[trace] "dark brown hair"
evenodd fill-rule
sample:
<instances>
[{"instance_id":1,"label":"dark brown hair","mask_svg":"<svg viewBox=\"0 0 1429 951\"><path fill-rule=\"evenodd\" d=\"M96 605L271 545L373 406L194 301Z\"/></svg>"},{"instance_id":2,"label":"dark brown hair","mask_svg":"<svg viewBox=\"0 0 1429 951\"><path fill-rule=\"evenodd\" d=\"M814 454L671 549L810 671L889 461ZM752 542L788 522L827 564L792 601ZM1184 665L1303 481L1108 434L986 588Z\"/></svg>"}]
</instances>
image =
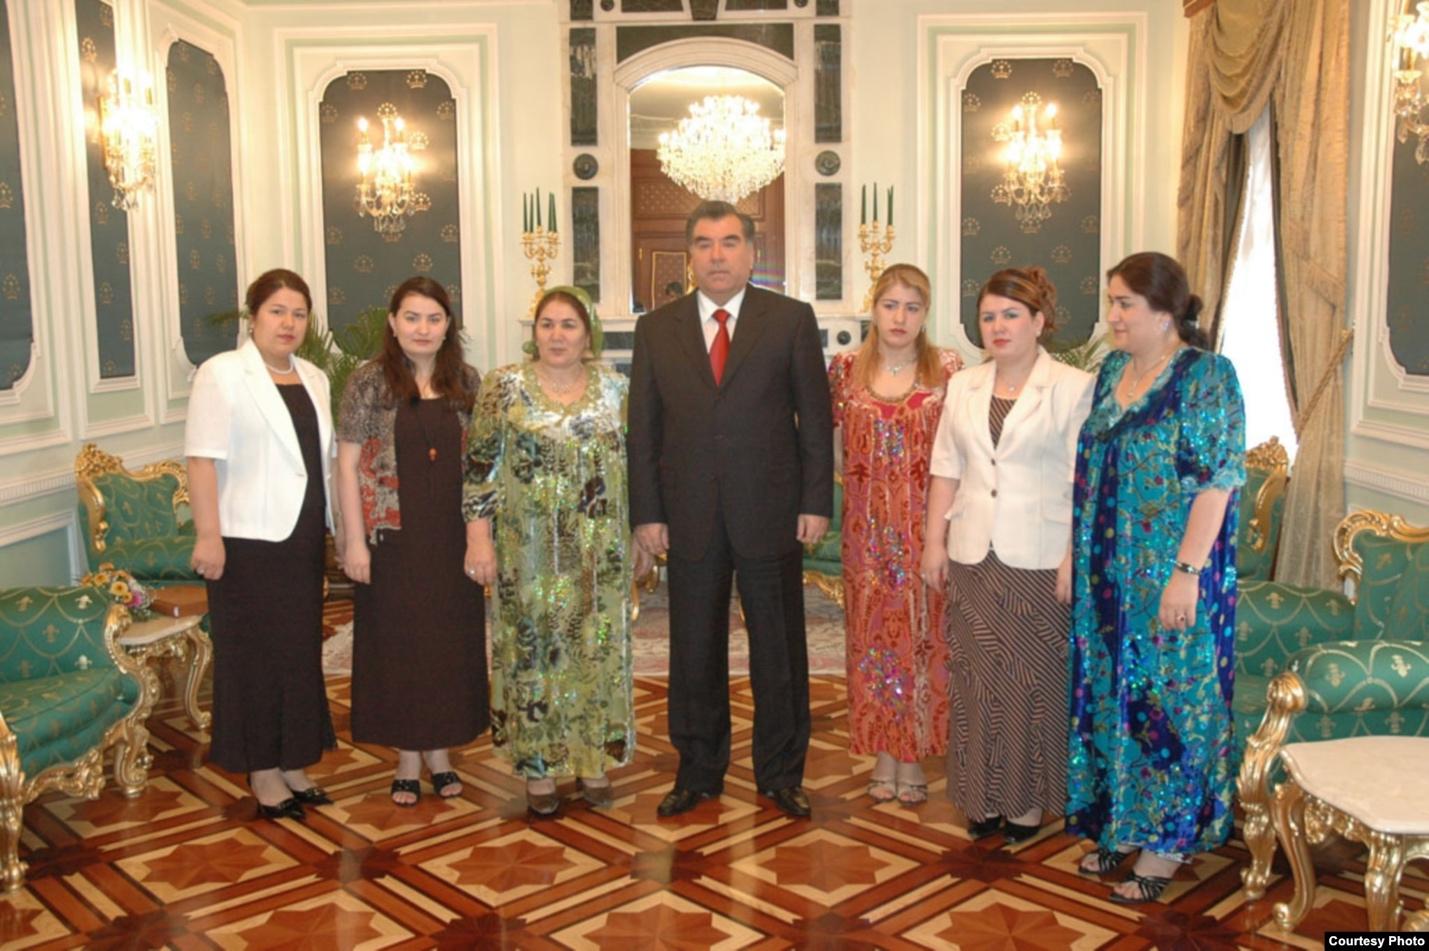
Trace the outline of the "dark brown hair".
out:
<instances>
[{"instance_id":1,"label":"dark brown hair","mask_svg":"<svg viewBox=\"0 0 1429 951\"><path fill-rule=\"evenodd\" d=\"M1129 256L1107 271L1107 278L1119 277L1133 293L1144 297L1152 310L1169 314L1175 322L1178 335L1184 343L1204 349L1208 346L1207 337L1197 324L1203 305L1201 299L1191 292L1187 275L1181 264L1167 255L1157 252L1140 252Z\"/></svg>"},{"instance_id":2,"label":"dark brown hair","mask_svg":"<svg viewBox=\"0 0 1429 951\"><path fill-rule=\"evenodd\" d=\"M931 302L930 280L922 270L911 264L901 263L891 265L884 269L875 283L871 293L875 312L879 301L893 286L907 287L920 297L925 311L925 321L916 339L917 383L929 388L936 388L944 382L939 349L930 342L927 332L926 314ZM870 389L883 360L878 348L879 338L875 313L868 332L855 357L851 372L853 379L866 389Z\"/></svg>"},{"instance_id":3,"label":"dark brown hair","mask_svg":"<svg viewBox=\"0 0 1429 951\"><path fill-rule=\"evenodd\" d=\"M977 297L977 310L981 313L981 301L990 294L1017 301L1027 307L1031 316L1041 313L1044 318L1044 327L1038 338L1043 345L1052 338L1058 328L1057 317L1057 294L1056 289L1043 267L1033 265L1022 268L1008 268L997 271L982 285ZM981 319L977 322L980 347L981 345Z\"/></svg>"},{"instance_id":4,"label":"dark brown hair","mask_svg":"<svg viewBox=\"0 0 1429 951\"><path fill-rule=\"evenodd\" d=\"M245 296L245 307L250 319L254 318L264 302L280 289L290 289L302 294L308 311L312 311L312 299L310 290L303 278L291 270L276 267L263 273L248 286Z\"/></svg>"},{"instance_id":5,"label":"dark brown hair","mask_svg":"<svg viewBox=\"0 0 1429 951\"><path fill-rule=\"evenodd\" d=\"M587 347L588 351L593 339L593 332L590 315L585 305L580 299L568 292L560 289L554 289L546 292L539 300L534 312L534 317L539 318L541 314L548 305L554 302L565 302L573 308L584 327L587 337ZM539 354L535 346L535 321L533 318L532 327L532 342L530 359L534 361L539 359Z\"/></svg>"},{"instance_id":6,"label":"dark brown hair","mask_svg":"<svg viewBox=\"0 0 1429 951\"><path fill-rule=\"evenodd\" d=\"M696 224L702 220L720 220L731 215L736 217L740 222L744 238L748 242L753 242L755 235L755 225L753 219L748 215L739 211L735 205L722 201L703 201L694 210L687 219L685 231L686 245L692 244Z\"/></svg>"},{"instance_id":7,"label":"dark brown hair","mask_svg":"<svg viewBox=\"0 0 1429 951\"><path fill-rule=\"evenodd\" d=\"M440 283L428 277L419 275L408 278L397 287L389 301L389 316L395 319L405 298L411 295L419 295L435 301L443 310L450 322L435 358L431 381L432 390L440 397L445 397L456 409L471 410L476 394L468 387L464 371L465 364L460 339L461 323L452 310L448 293ZM384 336L382 349L377 358L392 398L399 401L420 399L420 393L410 361L402 350L389 320L384 325Z\"/></svg>"}]
</instances>

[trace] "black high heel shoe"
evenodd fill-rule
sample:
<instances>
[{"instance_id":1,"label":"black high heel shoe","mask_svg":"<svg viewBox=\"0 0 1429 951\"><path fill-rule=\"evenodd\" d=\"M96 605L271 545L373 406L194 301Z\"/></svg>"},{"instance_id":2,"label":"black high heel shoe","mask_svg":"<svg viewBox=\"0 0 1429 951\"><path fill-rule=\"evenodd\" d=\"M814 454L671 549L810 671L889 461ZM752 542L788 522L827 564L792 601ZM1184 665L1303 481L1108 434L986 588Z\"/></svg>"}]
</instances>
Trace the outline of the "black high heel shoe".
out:
<instances>
[{"instance_id":1,"label":"black high heel shoe","mask_svg":"<svg viewBox=\"0 0 1429 951\"><path fill-rule=\"evenodd\" d=\"M968 822L967 830L971 839L977 840L991 836L1001 829L1003 824L1003 816L996 815L985 819Z\"/></svg>"},{"instance_id":2,"label":"black high heel shoe","mask_svg":"<svg viewBox=\"0 0 1429 951\"><path fill-rule=\"evenodd\" d=\"M269 805L257 801L257 815L262 818L273 820L278 820L289 818L300 820L305 820L305 813L301 804L296 797L290 797L276 805Z\"/></svg>"},{"instance_id":3,"label":"black high heel shoe","mask_svg":"<svg viewBox=\"0 0 1429 951\"><path fill-rule=\"evenodd\" d=\"M320 787L315 785L301 790L292 790L293 797L300 803L306 805L331 805L332 801L327 793Z\"/></svg>"}]
</instances>

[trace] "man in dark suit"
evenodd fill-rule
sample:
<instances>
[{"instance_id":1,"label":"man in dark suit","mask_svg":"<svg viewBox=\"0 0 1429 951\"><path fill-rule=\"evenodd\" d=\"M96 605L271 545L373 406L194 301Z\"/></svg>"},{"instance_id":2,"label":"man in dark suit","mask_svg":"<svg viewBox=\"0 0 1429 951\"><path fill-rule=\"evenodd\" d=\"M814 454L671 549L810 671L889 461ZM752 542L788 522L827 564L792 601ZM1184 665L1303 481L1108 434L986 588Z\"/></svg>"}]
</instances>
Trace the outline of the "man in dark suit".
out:
<instances>
[{"instance_id":1,"label":"man in dark suit","mask_svg":"<svg viewBox=\"0 0 1429 951\"><path fill-rule=\"evenodd\" d=\"M637 324L630 386L628 443L631 516L638 544L653 556L667 553L671 619L669 733L681 759L674 788L657 807L661 817L674 816L721 792L729 757L728 640L731 576L736 577L748 631L755 713L753 760L758 789L788 815L807 816L811 807L801 784L810 731L807 658L800 545L823 537L832 509L832 427L830 397L817 324L810 305L748 284L755 258L753 221L725 202L704 202L690 217L685 233L697 290L642 317Z\"/></svg>"}]
</instances>

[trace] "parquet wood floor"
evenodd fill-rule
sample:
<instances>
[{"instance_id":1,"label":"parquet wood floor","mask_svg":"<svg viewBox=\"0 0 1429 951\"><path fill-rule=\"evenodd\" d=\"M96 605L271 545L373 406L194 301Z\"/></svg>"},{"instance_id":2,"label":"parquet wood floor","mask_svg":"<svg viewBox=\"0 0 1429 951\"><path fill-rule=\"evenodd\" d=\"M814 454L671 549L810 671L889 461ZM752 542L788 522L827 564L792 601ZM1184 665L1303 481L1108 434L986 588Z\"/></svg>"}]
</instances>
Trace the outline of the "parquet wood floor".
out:
<instances>
[{"instance_id":1,"label":"parquet wood floor","mask_svg":"<svg viewBox=\"0 0 1429 951\"><path fill-rule=\"evenodd\" d=\"M1246 903L1238 887L1246 851L1235 842L1183 869L1161 902L1133 910L1106 902L1107 885L1074 872L1083 847L1054 826L1011 852L999 840L967 841L961 816L944 800L940 766L932 763L933 799L922 807L874 806L862 795L869 761L847 754L843 678L818 677L812 685L814 736L805 783L815 806L812 821L791 821L754 793L749 758L752 701L746 680L734 682L734 761L723 797L671 822L657 819L654 807L670 783L676 760L665 736L665 684L656 680L637 680L640 748L636 762L615 776L617 801L609 811L593 811L564 783L567 800L557 820L528 819L519 785L483 739L455 758L467 788L456 801L439 801L428 792L416 809L397 809L387 798L391 752L343 743L312 772L336 799L302 821L259 821L240 778L204 765L206 739L169 700L152 718L154 767L144 796L126 801L111 786L94 802L52 795L25 809L23 851L31 866L26 889L0 899L0 946L7 948L618 948L968 948L972 949L1320 947L1325 928L1364 928L1360 859L1350 853L1322 874L1317 907L1296 935L1280 934L1271 923L1271 903L1288 897L1289 881L1277 879L1265 901ZM328 684L339 735L345 735L349 681ZM1429 879L1407 879L1406 901L1422 902Z\"/></svg>"}]
</instances>

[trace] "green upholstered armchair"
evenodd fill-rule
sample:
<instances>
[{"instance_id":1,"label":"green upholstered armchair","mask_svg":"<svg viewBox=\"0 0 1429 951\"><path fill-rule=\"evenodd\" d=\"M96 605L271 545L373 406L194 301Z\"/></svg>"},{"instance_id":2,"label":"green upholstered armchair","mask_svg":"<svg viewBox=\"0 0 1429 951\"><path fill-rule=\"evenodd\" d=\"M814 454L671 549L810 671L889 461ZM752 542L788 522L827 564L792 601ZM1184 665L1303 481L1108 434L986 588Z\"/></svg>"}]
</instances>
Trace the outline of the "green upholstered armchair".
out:
<instances>
[{"instance_id":1,"label":"green upholstered armchair","mask_svg":"<svg viewBox=\"0 0 1429 951\"><path fill-rule=\"evenodd\" d=\"M841 530L843 510L843 481L841 473L835 473L833 513L828 530L819 542L806 546L802 564L803 583L813 585L843 608L845 604L844 585L841 560Z\"/></svg>"},{"instance_id":2,"label":"green upholstered armchair","mask_svg":"<svg viewBox=\"0 0 1429 951\"><path fill-rule=\"evenodd\" d=\"M1242 875L1249 896L1260 897L1267 883L1276 840L1268 813L1277 754L1284 743L1387 734L1429 736L1429 528L1415 528L1396 516L1362 510L1348 515L1336 528L1333 543L1341 577L1349 583L1354 595L1265 581L1241 584L1237 609L1236 679L1233 710L1238 747L1245 746L1237 782L1246 817L1244 835L1253 863ZM1267 711L1276 695L1302 690L1304 711ZM1294 677L1274 679L1288 671Z\"/></svg>"},{"instance_id":3,"label":"green upholstered armchair","mask_svg":"<svg viewBox=\"0 0 1429 951\"><path fill-rule=\"evenodd\" d=\"M23 806L50 789L95 799L103 787L104 752L114 746L114 779L128 797L140 795L147 777L147 721L157 690L157 675L126 654L115 641L130 622L127 610L113 604L104 591L87 587L0 589L0 883L7 892L21 887L26 866L18 857Z\"/></svg>"},{"instance_id":4,"label":"green upholstered armchair","mask_svg":"<svg viewBox=\"0 0 1429 951\"><path fill-rule=\"evenodd\" d=\"M189 565L195 536L192 522L180 518L188 503L186 472L181 462L169 460L151 464L131 473L119 458L100 450L93 443L85 445L77 458L75 468L82 523L86 525L86 553L91 572L106 562L129 572L137 581L158 584L200 581Z\"/></svg>"},{"instance_id":5,"label":"green upholstered armchair","mask_svg":"<svg viewBox=\"0 0 1429 951\"><path fill-rule=\"evenodd\" d=\"M1288 453L1273 435L1269 440L1249 450L1246 456L1246 482L1240 494L1239 531L1237 542L1237 576L1240 581L1269 580L1275 559L1282 525L1289 466Z\"/></svg>"}]
</instances>

